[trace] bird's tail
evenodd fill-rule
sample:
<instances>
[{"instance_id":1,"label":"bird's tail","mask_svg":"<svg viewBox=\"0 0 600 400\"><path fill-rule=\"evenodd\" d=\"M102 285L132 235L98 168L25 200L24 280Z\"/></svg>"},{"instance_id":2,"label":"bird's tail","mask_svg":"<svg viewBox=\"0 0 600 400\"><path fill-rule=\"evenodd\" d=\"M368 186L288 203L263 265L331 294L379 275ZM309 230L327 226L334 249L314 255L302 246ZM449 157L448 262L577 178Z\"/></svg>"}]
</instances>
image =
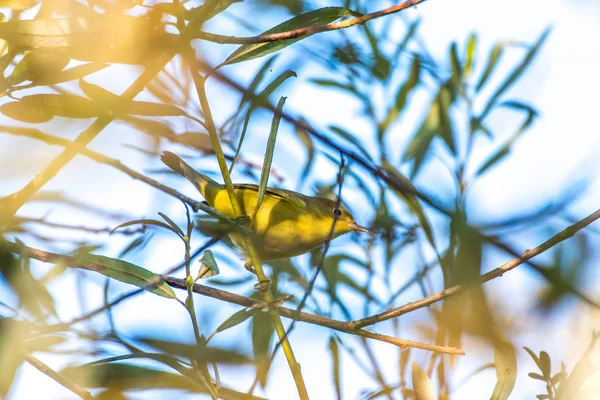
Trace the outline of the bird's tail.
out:
<instances>
[{"instance_id":1,"label":"bird's tail","mask_svg":"<svg viewBox=\"0 0 600 400\"><path fill-rule=\"evenodd\" d=\"M212 199L215 197L217 191L222 190L222 185L213 180L207 176L195 170L178 156L171 152L165 151L161 157L162 162L177 173L182 176L193 184L210 204Z\"/></svg>"}]
</instances>

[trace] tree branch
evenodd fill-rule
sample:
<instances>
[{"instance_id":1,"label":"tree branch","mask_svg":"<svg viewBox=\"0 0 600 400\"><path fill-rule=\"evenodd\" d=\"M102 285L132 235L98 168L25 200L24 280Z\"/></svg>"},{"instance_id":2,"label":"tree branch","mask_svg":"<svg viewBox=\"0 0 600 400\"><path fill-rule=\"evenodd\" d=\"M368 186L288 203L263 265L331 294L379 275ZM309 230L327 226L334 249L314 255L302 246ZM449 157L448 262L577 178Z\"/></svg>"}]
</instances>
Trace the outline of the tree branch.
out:
<instances>
[{"instance_id":1,"label":"tree branch","mask_svg":"<svg viewBox=\"0 0 600 400\"><path fill-rule=\"evenodd\" d=\"M200 32L193 34L192 39L201 39L222 44L255 44L279 41L310 36L317 33L325 32L343 29L354 26L363 24L371 20L402 11L427 0L409 0L399 4L376 12L365 14L359 17L345 20L324 25L301 28L279 33L265 34L249 37L239 37L215 34L206 32Z\"/></svg>"},{"instance_id":2,"label":"tree branch","mask_svg":"<svg viewBox=\"0 0 600 400\"><path fill-rule=\"evenodd\" d=\"M40 371L55 381L81 398L87 400L94 399L90 392L79 386L66 378L35 357L29 353L25 353L24 356L25 361L26 361Z\"/></svg>"},{"instance_id":3,"label":"tree branch","mask_svg":"<svg viewBox=\"0 0 600 400\"><path fill-rule=\"evenodd\" d=\"M568 227L543 243L531 250L527 250L517 257L497 268L479 277L478 281L473 283L456 285L420 300L372 316L357 320L352 321L348 324L352 328L360 328L398 317L402 315L430 305L443 299L456 294L474 285L479 285L501 276L506 272L510 271L534 257L540 254L572 236L579 231L600 218L600 208L585 218Z\"/></svg>"}]
</instances>

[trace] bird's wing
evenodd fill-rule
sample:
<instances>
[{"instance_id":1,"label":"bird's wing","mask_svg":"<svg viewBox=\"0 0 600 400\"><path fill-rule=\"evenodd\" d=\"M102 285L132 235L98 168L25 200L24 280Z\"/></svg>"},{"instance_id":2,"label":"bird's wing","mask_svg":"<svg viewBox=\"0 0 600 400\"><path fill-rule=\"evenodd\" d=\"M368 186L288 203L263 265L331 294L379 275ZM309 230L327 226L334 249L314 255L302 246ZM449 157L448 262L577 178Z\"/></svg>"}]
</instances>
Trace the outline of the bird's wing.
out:
<instances>
[{"instance_id":1,"label":"bird's wing","mask_svg":"<svg viewBox=\"0 0 600 400\"><path fill-rule=\"evenodd\" d=\"M305 208L307 203L303 199L307 196L288 190L268 187L266 190L266 195L268 195L277 198L281 201L285 201L295 206ZM258 185L252 184L235 184L234 187L236 189L252 190L258 192Z\"/></svg>"}]
</instances>

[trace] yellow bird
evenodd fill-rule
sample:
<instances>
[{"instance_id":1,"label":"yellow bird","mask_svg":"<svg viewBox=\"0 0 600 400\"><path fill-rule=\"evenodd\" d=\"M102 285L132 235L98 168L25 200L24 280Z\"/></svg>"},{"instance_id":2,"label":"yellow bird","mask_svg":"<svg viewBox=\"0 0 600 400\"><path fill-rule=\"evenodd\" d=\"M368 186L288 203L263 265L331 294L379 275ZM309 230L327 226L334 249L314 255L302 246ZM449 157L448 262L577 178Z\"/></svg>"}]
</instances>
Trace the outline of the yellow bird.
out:
<instances>
[{"instance_id":1,"label":"yellow bird","mask_svg":"<svg viewBox=\"0 0 600 400\"><path fill-rule=\"evenodd\" d=\"M297 256L324 245L329 238L334 219L337 217L333 233L330 235L332 239L349 232L369 232L367 229L357 224L348 210L341 206L336 207L336 202L325 198L308 196L292 191L268 187L258 211L256 210L259 188L256 184L234 184L235 192L243 215L253 218L249 228L255 235L250 235L260 260L267 261ZM179 157L171 152L164 152L161 159L166 165L192 183L200 192L208 204L227 218L235 218L227 190L224 186L192 168ZM228 233L232 241L245 254L242 234L238 233Z\"/></svg>"}]
</instances>

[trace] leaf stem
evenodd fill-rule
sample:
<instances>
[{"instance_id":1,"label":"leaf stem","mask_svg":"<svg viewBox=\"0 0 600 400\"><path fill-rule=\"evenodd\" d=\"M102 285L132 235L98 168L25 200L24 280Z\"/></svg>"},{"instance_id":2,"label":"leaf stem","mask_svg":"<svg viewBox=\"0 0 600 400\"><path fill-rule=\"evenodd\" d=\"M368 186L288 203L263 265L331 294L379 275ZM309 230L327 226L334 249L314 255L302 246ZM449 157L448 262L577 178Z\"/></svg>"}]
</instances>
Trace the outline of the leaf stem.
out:
<instances>
[{"instance_id":1,"label":"leaf stem","mask_svg":"<svg viewBox=\"0 0 600 400\"><path fill-rule=\"evenodd\" d=\"M241 209L233 186L219 138L210 109L205 89L206 78L200 76L198 72L194 71L191 66L195 65L195 62L190 62L190 71L193 77L202 110L205 116L207 128L225 185L235 217L242 217ZM300 370L300 366L296 360L290 343L287 338L285 329L281 320L278 314L275 310L271 310L270 314L273 320L274 326L282 345L283 350L294 379L300 398L304 400L310 399ZM250 239L245 236L244 244L259 281L265 281L267 278L261 263ZM264 300L268 303L272 302L274 298L270 290L265 290L263 293Z\"/></svg>"}]
</instances>

